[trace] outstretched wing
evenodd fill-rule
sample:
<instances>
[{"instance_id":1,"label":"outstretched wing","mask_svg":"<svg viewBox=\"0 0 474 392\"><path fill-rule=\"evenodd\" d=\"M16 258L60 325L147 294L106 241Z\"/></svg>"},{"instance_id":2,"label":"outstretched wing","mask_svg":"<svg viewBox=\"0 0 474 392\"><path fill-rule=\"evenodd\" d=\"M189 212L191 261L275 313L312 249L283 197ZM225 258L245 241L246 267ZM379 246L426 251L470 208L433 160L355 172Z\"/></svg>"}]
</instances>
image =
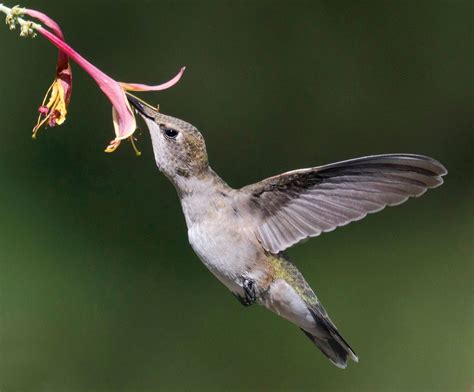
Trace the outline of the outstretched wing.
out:
<instances>
[{"instance_id":1,"label":"outstretched wing","mask_svg":"<svg viewBox=\"0 0 474 392\"><path fill-rule=\"evenodd\" d=\"M421 196L428 188L437 187L443 183L442 176L448 173L443 165L433 159L424 156L405 154L389 154L364 157L340 162L318 167L292 171L266 179L260 182L241 189L239 204L254 216L255 227L251 228L265 249L273 253L277 253L308 237L313 237L364 217L369 213L380 211L386 206L398 205L411 197Z\"/></svg>"}]
</instances>

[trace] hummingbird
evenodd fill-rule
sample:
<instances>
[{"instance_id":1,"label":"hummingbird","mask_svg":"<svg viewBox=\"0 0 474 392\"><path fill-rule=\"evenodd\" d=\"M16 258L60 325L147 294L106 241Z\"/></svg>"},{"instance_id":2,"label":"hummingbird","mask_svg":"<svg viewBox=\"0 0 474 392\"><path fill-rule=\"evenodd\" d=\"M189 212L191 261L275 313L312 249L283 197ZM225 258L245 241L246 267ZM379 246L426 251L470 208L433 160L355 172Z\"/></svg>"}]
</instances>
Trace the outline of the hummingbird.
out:
<instances>
[{"instance_id":1,"label":"hummingbird","mask_svg":"<svg viewBox=\"0 0 474 392\"><path fill-rule=\"evenodd\" d=\"M144 120L150 133L156 165L175 187L180 200L186 223L189 243L202 262L219 281L246 307L257 303L295 324L330 361L339 368L347 368L348 358L358 363L358 357L331 320L322 304L301 273L285 254L285 250L307 238L316 236L365 217L369 213L380 211L385 207L401 204L411 197L421 196L427 189L440 186L447 171L441 163L426 156L411 154L390 154L366 156L321 166L290 171L238 189L231 188L210 166L204 138L197 128L187 122L162 113L139 99L127 94L129 101Z\"/></svg>"}]
</instances>

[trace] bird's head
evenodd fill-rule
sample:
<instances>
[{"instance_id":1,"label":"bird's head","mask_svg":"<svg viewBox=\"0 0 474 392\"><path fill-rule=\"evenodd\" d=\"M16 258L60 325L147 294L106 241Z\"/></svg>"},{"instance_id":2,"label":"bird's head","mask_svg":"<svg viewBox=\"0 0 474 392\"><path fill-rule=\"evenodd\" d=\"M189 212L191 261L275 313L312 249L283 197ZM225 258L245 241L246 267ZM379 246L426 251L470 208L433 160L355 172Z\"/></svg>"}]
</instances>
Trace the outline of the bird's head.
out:
<instances>
[{"instance_id":1,"label":"bird's head","mask_svg":"<svg viewBox=\"0 0 474 392\"><path fill-rule=\"evenodd\" d=\"M132 96L127 95L130 102L137 112L142 116L148 127L151 136L155 159L158 167L166 176L173 180L179 177L187 177L198 176L208 168L208 158L204 139L200 132L192 125L184 121L161 113L156 109L138 100Z\"/></svg>"}]
</instances>

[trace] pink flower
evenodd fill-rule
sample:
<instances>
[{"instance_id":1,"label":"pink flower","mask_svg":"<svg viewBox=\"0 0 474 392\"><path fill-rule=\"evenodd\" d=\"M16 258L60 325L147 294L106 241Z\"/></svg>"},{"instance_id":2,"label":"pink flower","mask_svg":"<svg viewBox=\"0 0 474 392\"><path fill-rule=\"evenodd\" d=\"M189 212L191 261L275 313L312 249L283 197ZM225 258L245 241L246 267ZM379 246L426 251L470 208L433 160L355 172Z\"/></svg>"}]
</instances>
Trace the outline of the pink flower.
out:
<instances>
[{"instance_id":1,"label":"pink flower","mask_svg":"<svg viewBox=\"0 0 474 392\"><path fill-rule=\"evenodd\" d=\"M68 105L71 97L72 81L72 75L68 60L70 58L89 74L112 103L112 110L115 133L115 139L111 141L105 151L112 152L117 148L122 140L129 138L133 144L132 134L136 131L136 122L134 113L126 97L126 91L157 91L169 88L176 84L180 79L186 67L181 68L177 75L167 82L159 85L152 86L143 84L118 82L103 72L83 57L66 43L59 25L46 15L38 11L16 7L9 9L3 7L3 12L9 11L7 22L11 29L17 22L22 28L22 35L26 36L34 34L34 30L44 37L59 49L59 53L55 79L47 93L40 108L38 121L33 131L33 137L44 123L50 126L59 125L65 121ZM18 15L28 15L39 20L52 30L52 32L40 25L35 23L24 21Z\"/></svg>"},{"instance_id":2,"label":"pink flower","mask_svg":"<svg viewBox=\"0 0 474 392\"><path fill-rule=\"evenodd\" d=\"M59 51L56 69L56 76L53 82L47 91L42 103L38 110L39 114L36 126L33 129L33 138L35 138L38 131L44 124L51 127L62 124L65 121L67 113L67 108L71 98L72 88L72 71L68 60L68 56L63 52ZM43 13L34 10L24 9L24 13L39 20L47 26L63 41L64 37L59 25Z\"/></svg>"}]
</instances>

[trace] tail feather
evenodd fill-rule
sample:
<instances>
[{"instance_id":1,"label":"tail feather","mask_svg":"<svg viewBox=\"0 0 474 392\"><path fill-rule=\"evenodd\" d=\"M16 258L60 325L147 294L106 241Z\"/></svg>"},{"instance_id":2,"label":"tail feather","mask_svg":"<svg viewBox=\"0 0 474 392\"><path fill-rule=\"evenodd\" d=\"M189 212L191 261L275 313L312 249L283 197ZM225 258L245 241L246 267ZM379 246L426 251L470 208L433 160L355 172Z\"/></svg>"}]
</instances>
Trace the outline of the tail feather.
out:
<instances>
[{"instance_id":1,"label":"tail feather","mask_svg":"<svg viewBox=\"0 0 474 392\"><path fill-rule=\"evenodd\" d=\"M323 308L321 307L322 312L317 309L310 309L319 329L322 329L323 334L316 336L305 330L301 329L305 334L322 352L335 366L343 369L347 367L347 359L348 357L357 363L358 362L358 358L354 351L337 330L335 326L329 318ZM320 337L325 334L328 337Z\"/></svg>"},{"instance_id":2,"label":"tail feather","mask_svg":"<svg viewBox=\"0 0 474 392\"><path fill-rule=\"evenodd\" d=\"M349 345L339 333L316 296L299 271L282 253L267 259L272 263L272 267L275 274L275 278L261 295L260 300L263 305L280 316L285 318L299 327L307 336L323 353L332 363L341 368L345 368L347 364L347 357L358 363L358 358Z\"/></svg>"}]
</instances>

